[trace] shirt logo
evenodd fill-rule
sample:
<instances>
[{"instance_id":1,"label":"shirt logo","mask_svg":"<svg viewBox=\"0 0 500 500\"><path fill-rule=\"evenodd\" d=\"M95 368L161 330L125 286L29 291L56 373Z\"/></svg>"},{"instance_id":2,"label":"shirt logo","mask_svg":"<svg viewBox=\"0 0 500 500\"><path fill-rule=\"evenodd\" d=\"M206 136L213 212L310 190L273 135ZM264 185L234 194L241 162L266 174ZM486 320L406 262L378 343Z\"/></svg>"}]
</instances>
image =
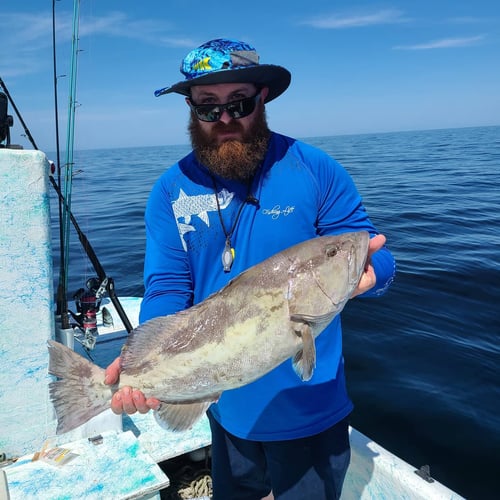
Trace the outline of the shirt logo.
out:
<instances>
[{"instance_id":1,"label":"shirt logo","mask_svg":"<svg viewBox=\"0 0 500 500\"><path fill-rule=\"evenodd\" d=\"M262 212L264 215L268 215L274 220L278 219L282 215L286 217L287 216L293 213L295 209L295 206L289 206L289 205L283 208L282 209L280 205L276 205L271 209L263 209Z\"/></svg>"}]
</instances>

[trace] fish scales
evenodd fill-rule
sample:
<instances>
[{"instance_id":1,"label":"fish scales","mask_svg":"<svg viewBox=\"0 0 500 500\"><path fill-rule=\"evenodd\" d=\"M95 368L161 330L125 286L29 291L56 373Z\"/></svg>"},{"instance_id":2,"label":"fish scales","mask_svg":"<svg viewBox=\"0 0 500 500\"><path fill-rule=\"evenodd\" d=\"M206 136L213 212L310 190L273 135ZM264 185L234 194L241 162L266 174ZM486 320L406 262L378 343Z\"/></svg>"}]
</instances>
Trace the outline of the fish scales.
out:
<instances>
[{"instance_id":1,"label":"fish scales","mask_svg":"<svg viewBox=\"0 0 500 500\"><path fill-rule=\"evenodd\" d=\"M122 352L122 370L119 384L111 387L104 384L104 371L61 344L49 341L50 360L49 372L60 379L50 383L50 392L58 419L58 433L71 430L109 407L112 395L120 387L129 386L139 389L147 396L159 399L163 403L154 415L160 424L172 430L185 430L197 421L212 402L216 401L225 390L237 388L261 377L288 359L292 359L294 371L305 381L311 378L315 364L314 340L342 309L356 287L364 268L370 238L366 231L339 235L318 237L289 248L248 269L201 303L173 315L155 318L140 325L130 334Z\"/></svg>"}]
</instances>

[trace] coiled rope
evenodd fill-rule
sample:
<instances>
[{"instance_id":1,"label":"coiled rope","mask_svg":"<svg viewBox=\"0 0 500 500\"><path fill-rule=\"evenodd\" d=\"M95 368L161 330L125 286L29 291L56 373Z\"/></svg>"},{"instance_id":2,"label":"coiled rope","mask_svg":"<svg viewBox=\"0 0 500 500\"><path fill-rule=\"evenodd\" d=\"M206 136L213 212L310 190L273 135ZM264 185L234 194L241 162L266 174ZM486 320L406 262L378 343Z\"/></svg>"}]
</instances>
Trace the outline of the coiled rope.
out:
<instances>
[{"instance_id":1,"label":"coiled rope","mask_svg":"<svg viewBox=\"0 0 500 500\"><path fill-rule=\"evenodd\" d=\"M182 500L187 500L194 499L205 498L212 499L212 482L210 474L206 472L201 471L199 475L192 480L187 486L179 489L178 494Z\"/></svg>"},{"instance_id":2,"label":"coiled rope","mask_svg":"<svg viewBox=\"0 0 500 500\"><path fill-rule=\"evenodd\" d=\"M212 498L212 482L209 468L196 469L189 465L186 465L174 473L169 474L171 481L171 485L160 493L163 500L188 500L199 499L208 500Z\"/></svg>"}]
</instances>

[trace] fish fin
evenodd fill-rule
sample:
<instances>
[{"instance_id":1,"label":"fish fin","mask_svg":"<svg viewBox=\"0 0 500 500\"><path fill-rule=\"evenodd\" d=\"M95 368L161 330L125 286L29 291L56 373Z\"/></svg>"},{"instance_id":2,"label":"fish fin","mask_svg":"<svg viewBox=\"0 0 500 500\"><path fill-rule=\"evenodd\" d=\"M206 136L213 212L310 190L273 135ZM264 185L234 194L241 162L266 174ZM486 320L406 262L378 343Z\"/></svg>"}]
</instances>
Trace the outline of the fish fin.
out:
<instances>
[{"instance_id":1,"label":"fish fin","mask_svg":"<svg viewBox=\"0 0 500 500\"><path fill-rule=\"evenodd\" d=\"M102 318L103 326L114 326L114 323L112 315L109 310L105 307L103 307L102 310Z\"/></svg>"},{"instance_id":2,"label":"fish fin","mask_svg":"<svg viewBox=\"0 0 500 500\"><path fill-rule=\"evenodd\" d=\"M316 354L314 338L310 326L305 323L298 323L295 327L295 332L302 340L302 349L294 356L292 364L295 371L302 381L307 381L311 379L316 363Z\"/></svg>"},{"instance_id":3,"label":"fish fin","mask_svg":"<svg viewBox=\"0 0 500 500\"><path fill-rule=\"evenodd\" d=\"M60 379L49 383L50 398L54 406L58 422L56 434L65 433L81 425L110 407L112 389L104 384L105 373L103 369L92 363L64 345L49 339L48 343L49 357L49 373Z\"/></svg>"},{"instance_id":4,"label":"fish fin","mask_svg":"<svg viewBox=\"0 0 500 500\"><path fill-rule=\"evenodd\" d=\"M207 211L204 211L197 214L200 219L208 226L210 225Z\"/></svg>"},{"instance_id":5,"label":"fish fin","mask_svg":"<svg viewBox=\"0 0 500 500\"><path fill-rule=\"evenodd\" d=\"M185 431L189 429L201 418L213 401L202 401L204 402L188 403L182 403L174 404L162 402L160 408L154 411L155 419L159 425L165 429L176 432Z\"/></svg>"}]
</instances>

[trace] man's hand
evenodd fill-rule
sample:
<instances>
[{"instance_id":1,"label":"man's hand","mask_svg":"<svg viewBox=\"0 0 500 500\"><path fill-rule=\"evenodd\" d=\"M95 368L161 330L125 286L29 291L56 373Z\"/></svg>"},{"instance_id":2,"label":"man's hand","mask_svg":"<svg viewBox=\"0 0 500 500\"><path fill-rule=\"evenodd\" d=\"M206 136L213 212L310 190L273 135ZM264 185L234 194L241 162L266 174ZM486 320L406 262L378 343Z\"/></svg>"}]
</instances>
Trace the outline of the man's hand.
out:
<instances>
[{"instance_id":1,"label":"man's hand","mask_svg":"<svg viewBox=\"0 0 500 500\"><path fill-rule=\"evenodd\" d=\"M351 296L353 298L358 295L364 293L374 287L376 283L376 277L374 269L371 263L371 257L375 252L379 250L385 245L386 239L384 235L379 234L370 239L368 252L368 256L366 262L364 271L361 277L357 287Z\"/></svg>"},{"instance_id":2,"label":"man's hand","mask_svg":"<svg viewBox=\"0 0 500 500\"><path fill-rule=\"evenodd\" d=\"M160 401L155 398L146 398L142 392L128 386L126 386L119 389L112 397L111 406L112 411L116 414L121 414L124 412L130 415L137 412L144 414L151 409L158 409L160 405ZM105 374L105 384L110 385L118 383L121 370L120 361L120 357L117 357L107 368Z\"/></svg>"}]
</instances>

